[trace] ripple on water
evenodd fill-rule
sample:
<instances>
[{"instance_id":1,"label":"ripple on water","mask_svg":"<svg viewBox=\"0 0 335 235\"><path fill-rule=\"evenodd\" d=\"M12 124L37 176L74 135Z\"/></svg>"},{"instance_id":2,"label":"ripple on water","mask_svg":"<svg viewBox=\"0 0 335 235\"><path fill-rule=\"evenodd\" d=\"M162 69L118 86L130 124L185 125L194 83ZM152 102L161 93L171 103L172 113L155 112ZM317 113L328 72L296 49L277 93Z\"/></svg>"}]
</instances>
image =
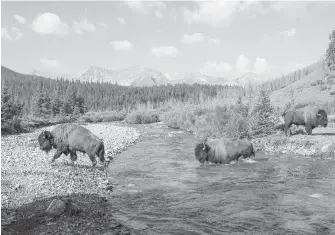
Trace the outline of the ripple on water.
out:
<instances>
[{"instance_id":1,"label":"ripple on water","mask_svg":"<svg viewBox=\"0 0 335 235\"><path fill-rule=\"evenodd\" d=\"M335 180L334 167L334 161L308 159L295 156L266 156L261 153L256 153L256 158L239 162L233 165L217 165L211 164L205 167L201 167L194 157L194 138L184 133L177 134L166 129L160 129L157 133L153 127L150 131L151 135L159 134L160 138L149 138L143 140L119 155L109 172L112 179L127 186L111 199L115 208L126 222L132 221L134 228L139 224L138 230L144 230L143 234L276 234L335 234L334 226L335 222L335 193L333 189Z\"/></svg>"}]
</instances>

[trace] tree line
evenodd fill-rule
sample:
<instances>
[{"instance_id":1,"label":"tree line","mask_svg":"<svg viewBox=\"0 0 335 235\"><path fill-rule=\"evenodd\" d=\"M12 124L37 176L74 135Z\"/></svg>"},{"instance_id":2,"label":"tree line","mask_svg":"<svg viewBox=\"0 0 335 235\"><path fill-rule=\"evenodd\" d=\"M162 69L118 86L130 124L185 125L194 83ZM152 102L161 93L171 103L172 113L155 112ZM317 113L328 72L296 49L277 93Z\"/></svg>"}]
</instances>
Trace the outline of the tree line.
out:
<instances>
[{"instance_id":1,"label":"tree line","mask_svg":"<svg viewBox=\"0 0 335 235\"><path fill-rule=\"evenodd\" d=\"M130 87L107 83L92 82L70 81L62 78L58 79L52 79L17 73L7 68L2 66L2 75L1 79L2 85L2 102L5 108L13 110L13 115L28 115L48 117L55 116L79 115L89 111L124 110L128 110L133 109L136 105L150 102L154 108L167 101L174 100L183 102L191 100L195 102L199 101L200 97L216 97L220 92L220 95L227 97L244 95L244 89L236 86L204 85L196 84L192 85L182 84L147 87Z\"/></svg>"}]
</instances>

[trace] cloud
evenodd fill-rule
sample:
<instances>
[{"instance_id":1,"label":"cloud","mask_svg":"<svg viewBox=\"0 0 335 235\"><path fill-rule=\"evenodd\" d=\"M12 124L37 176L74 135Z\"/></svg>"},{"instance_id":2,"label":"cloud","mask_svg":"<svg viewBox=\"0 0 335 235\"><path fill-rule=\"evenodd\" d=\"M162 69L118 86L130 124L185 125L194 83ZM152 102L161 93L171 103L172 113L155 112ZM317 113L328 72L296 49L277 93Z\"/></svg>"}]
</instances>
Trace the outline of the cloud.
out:
<instances>
[{"instance_id":1,"label":"cloud","mask_svg":"<svg viewBox=\"0 0 335 235\"><path fill-rule=\"evenodd\" d=\"M43 13L45 14L40 14L36 15L36 16L32 23L32 28L36 33L43 34L47 34L64 35L68 33L69 25L61 21L58 15L51 13Z\"/></svg>"},{"instance_id":2,"label":"cloud","mask_svg":"<svg viewBox=\"0 0 335 235\"><path fill-rule=\"evenodd\" d=\"M176 48L172 46L162 46L160 47L154 47L151 49L151 53L156 56L159 57L175 57L179 54L179 50Z\"/></svg>"},{"instance_id":3,"label":"cloud","mask_svg":"<svg viewBox=\"0 0 335 235\"><path fill-rule=\"evenodd\" d=\"M187 35L187 34L183 36L181 41L182 41L183 44L190 44L199 43L203 41L204 41L204 37L202 33L195 33L193 34Z\"/></svg>"},{"instance_id":4,"label":"cloud","mask_svg":"<svg viewBox=\"0 0 335 235\"><path fill-rule=\"evenodd\" d=\"M14 14L14 18L16 19L19 24L25 24L26 23L26 19L23 17L17 14Z\"/></svg>"},{"instance_id":5,"label":"cloud","mask_svg":"<svg viewBox=\"0 0 335 235\"><path fill-rule=\"evenodd\" d=\"M229 63L219 63L215 61L207 61L205 65L200 69L200 72L206 75L220 77L224 77L229 75L233 68L232 67Z\"/></svg>"},{"instance_id":6,"label":"cloud","mask_svg":"<svg viewBox=\"0 0 335 235\"><path fill-rule=\"evenodd\" d=\"M84 31L89 32L93 32L97 29L96 28L93 23L90 22L85 18L83 19L78 22L73 22L73 27L75 32L80 34L84 32Z\"/></svg>"},{"instance_id":7,"label":"cloud","mask_svg":"<svg viewBox=\"0 0 335 235\"><path fill-rule=\"evenodd\" d=\"M133 49L133 44L128 41L129 40L125 40L121 41L113 41L109 43L112 45L112 46L114 50L119 51L125 51Z\"/></svg>"},{"instance_id":8,"label":"cloud","mask_svg":"<svg viewBox=\"0 0 335 235\"><path fill-rule=\"evenodd\" d=\"M126 6L133 11L142 14L149 14L154 13L163 9L166 8L166 4L162 2L156 1L148 1L146 2L137 0L133 1L125 1L121 3L121 5Z\"/></svg>"},{"instance_id":9,"label":"cloud","mask_svg":"<svg viewBox=\"0 0 335 235\"><path fill-rule=\"evenodd\" d=\"M266 59L258 57L255 60L254 64L253 65L253 72L259 75L261 75L265 73L268 73L270 70L270 68L268 64Z\"/></svg>"},{"instance_id":10,"label":"cloud","mask_svg":"<svg viewBox=\"0 0 335 235\"><path fill-rule=\"evenodd\" d=\"M119 24L126 24L126 20L124 18L118 17L120 18L117 18Z\"/></svg>"},{"instance_id":11,"label":"cloud","mask_svg":"<svg viewBox=\"0 0 335 235\"><path fill-rule=\"evenodd\" d=\"M162 17L162 13L158 10L156 10L155 13L154 13L157 18L161 18Z\"/></svg>"},{"instance_id":12,"label":"cloud","mask_svg":"<svg viewBox=\"0 0 335 235\"><path fill-rule=\"evenodd\" d=\"M40 62L46 67L50 67L54 68L59 66L59 61L57 60L47 59L49 58L44 57L40 59Z\"/></svg>"},{"instance_id":13,"label":"cloud","mask_svg":"<svg viewBox=\"0 0 335 235\"><path fill-rule=\"evenodd\" d=\"M238 12L253 10L253 11L260 12L261 7L255 7L259 5L258 1L250 1L246 2L234 1L220 1L211 1L197 2L196 9L194 10L183 9L183 17L185 22L189 24L194 23L205 23L210 25L216 27L223 25L227 25L233 16Z\"/></svg>"},{"instance_id":14,"label":"cloud","mask_svg":"<svg viewBox=\"0 0 335 235\"><path fill-rule=\"evenodd\" d=\"M251 67L249 59L244 55L242 54L240 55L239 55L236 61L236 67L237 73L238 73L242 75L246 73L251 71Z\"/></svg>"},{"instance_id":15,"label":"cloud","mask_svg":"<svg viewBox=\"0 0 335 235\"><path fill-rule=\"evenodd\" d=\"M296 29L295 28L291 28L291 29L285 31L279 32L281 34L285 36L286 37L291 37L295 36L296 32Z\"/></svg>"},{"instance_id":16,"label":"cloud","mask_svg":"<svg viewBox=\"0 0 335 235\"><path fill-rule=\"evenodd\" d=\"M209 38L208 41L209 44L219 45L221 42L222 41L218 38Z\"/></svg>"},{"instance_id":17,"label":"cloud","mask_svg":"<svg viewBox=\"0 0 335 235\"><path fill-rule=\"evenodd\" d=\"M103 30L107 30L108 29L108 25L102 22L97 23L100 25Z\"/></svg>"},{"instance_id":18,"label":"cloud","mask_svg":"<svg viewBox=\"0 0 335 235\"><path fill-rule=\"evenodd\" d=\"M6 28L1 28L1 37L6 40L11 41L18 41L21 37L22 39L23 34L18 28L14 27L13 27L9 30L5 27Z\"/></svg>"},{"instance_id":19,"label":"cloud","mask_svg":"<svg viewBox=\"0 0 335 235\"><path fill-rule=\"evenodd\" d=\"M278 2L272 1L270 4L270 9L274 10L274 11L283 15L284 17L291 18L295 19L300 17L306 14L307 12L308 5L311 4L307 1L276 1Z\"/></svg>"}]
</instances>

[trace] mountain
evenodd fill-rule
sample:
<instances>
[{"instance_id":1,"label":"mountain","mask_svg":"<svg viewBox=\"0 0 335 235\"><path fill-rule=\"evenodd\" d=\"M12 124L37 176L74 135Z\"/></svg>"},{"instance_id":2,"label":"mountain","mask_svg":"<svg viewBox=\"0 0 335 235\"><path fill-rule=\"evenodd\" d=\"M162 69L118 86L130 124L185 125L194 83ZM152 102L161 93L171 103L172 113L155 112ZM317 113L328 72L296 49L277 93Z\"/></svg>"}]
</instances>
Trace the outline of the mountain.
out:
<instances>
[{"instance_id":1,"label":"mountain","mask_svg":"<svg viewBox=\"0 0 335 235\"><path fill-rule=\"evenodd\" d=\"M246 86L250 84L254 85L258 84L257 85L263 82L261 76L257 74L252 72L249 72L241 76L234 79L234 81L238 84L242 86Z\"/></svg>"},{"instance_id":2,"label":"mountain","mask_svg":"<svg viewBox=\"0 0 335 235\"><path fill-rule=\"evenodd\" d=\"M228 79L222 77L218 77L210 76L199 73L183 73L176 75L173 80L171 80L169 81L173 84L183 84L181 83L192 84L196 83L203 84L212 84L225 85L230 82L229 81Z\"/></svg>"},{"instance_id":3,"label":"mountain","mask_svg":"<svg viewBox=\"0 0 335 235\"><path fill-rule=\"evenodd\" d=\"M139 66L135 66L129 67L124 69L112 70L107 69L96 66L92 66L78 78L82 81L91 81L95 82L96 81L103 82L116 83L120 85L127 86L145 86L164 85L168 84L169 80L160 72L156 70L144 67Z\"/></svg>"}]
</instances>

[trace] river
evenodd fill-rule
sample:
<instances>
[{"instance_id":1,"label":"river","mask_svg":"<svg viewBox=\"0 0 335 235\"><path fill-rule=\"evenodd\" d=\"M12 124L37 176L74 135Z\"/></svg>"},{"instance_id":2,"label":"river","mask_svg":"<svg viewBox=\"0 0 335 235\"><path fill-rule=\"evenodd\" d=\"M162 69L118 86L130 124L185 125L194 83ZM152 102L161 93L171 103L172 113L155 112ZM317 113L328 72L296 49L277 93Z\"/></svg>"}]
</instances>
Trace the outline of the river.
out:
<instances>
[{"instance_id":1,"label":"river","mask_svg":"<svg viewBox=\"0 0 335 235\"><path fill-rule=\"evenodd\" d=\"M136 234L288 234L335 234L335 160L321 160L308 157L280 155L274 156L256 152L256 158L251 161L242 161L235 164L223 165L210 164L203 168L195 159L194 154L195 138L191 135L182 131L170 129L163 124L131 125L143 132L145 138L116 157L115 161L108 168L110 180L118 185L110 197L115 217L121 222L134 229Z\"/></svg>"}]
</instances>

